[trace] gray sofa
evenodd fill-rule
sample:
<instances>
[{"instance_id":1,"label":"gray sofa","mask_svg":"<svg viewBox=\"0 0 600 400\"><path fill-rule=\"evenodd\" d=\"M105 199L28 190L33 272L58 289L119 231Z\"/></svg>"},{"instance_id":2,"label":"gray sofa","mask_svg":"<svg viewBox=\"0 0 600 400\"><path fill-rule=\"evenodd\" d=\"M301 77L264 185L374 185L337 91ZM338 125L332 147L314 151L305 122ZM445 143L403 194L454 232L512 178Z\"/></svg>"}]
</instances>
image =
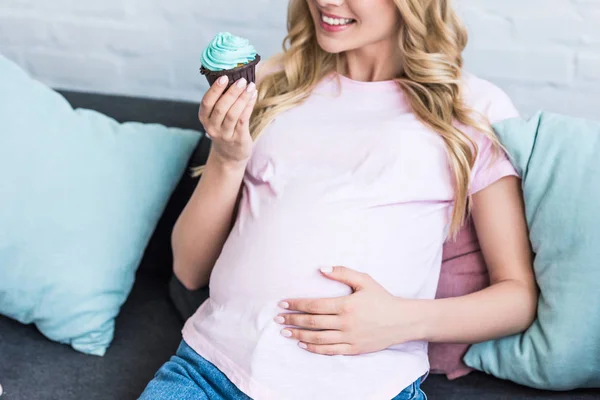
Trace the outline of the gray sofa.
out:
<instances>
[{"instance_id":1,"label":"gray sofa","mask_svg":"<svg viewBox=\"0 0 600 400\"><path fill-rule=\"evenodd\" d=\"M205 290L192 293L187 292L172 277L171 267L172 261L169 236L173 225L195 187L196 180L184 175L172 197L147 248L133 289L117 320L114 342L104 357L89 356L76 352L67 346L54 343L46 339L32 326L26 326L0 316L0 382L5 392L0 400L121 400L136 399L155 372L175 351L181 338L180 331L184 320L176 310L192 310L207 294ZM536 391L477 372L455 381L449 381L443 376L431 375L424 384L424 389L431 400L501 400L524 399L531 400L560 399L585 400L600 399L600 390L575 391L559 393ZM69 92L62 92L73 106L94 109L111 116L120 121L156 122L171 126L200 129L196 104L152 100ZM206 158L210 142L206 139L201 142L191 162L197 165Z\"/></svg>"}]
</instances>

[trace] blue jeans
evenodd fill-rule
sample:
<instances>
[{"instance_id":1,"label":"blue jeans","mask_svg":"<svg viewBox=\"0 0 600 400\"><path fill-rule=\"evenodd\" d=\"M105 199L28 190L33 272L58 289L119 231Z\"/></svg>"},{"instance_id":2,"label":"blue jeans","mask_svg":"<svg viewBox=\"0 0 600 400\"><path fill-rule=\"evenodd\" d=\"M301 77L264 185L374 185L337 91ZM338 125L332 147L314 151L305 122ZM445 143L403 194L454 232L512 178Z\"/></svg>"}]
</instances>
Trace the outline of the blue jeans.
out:
<instances>
[{"instance_id":1,"label":"blue jeans","mask_svg":"<svg viewBox=\"0 0 600 400\"><path fill-rule=\"evenodd\" d=\"M158 370L154 378L147 386L139 399L144 400L165 400L169 399L186 400L252 400L243 393L219 370L212 364L199 355L183 341L182 341L175 355ZM421 377L392 400L427 400L426 394L420 389Z\"/></svg>"}]
</instances>

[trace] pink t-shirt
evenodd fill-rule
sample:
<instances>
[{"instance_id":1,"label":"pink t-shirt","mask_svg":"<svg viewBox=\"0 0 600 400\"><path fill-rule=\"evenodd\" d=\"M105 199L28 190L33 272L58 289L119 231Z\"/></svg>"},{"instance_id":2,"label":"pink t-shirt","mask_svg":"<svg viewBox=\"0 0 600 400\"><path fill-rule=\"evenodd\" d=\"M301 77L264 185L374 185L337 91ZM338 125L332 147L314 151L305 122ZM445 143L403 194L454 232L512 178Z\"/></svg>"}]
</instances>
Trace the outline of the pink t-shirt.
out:
<instances>
[{"instance_id":1,"label":"pink t-shirt","mask_svg":"<svg viewBox=\"0 0 600 400\"><path fill-rule=\"evenodd\" d=\"M342 296L352 293L346 285L323 278L318 269L324 266L342 265L369 274L394 295L406 298L434 299L436 293L453 194L445 146L439 135L422 124L411 111L404 94L393 81L364 83L341 76L341 95L333 75L321 82L306 102L277 116L257 141L244 177L243 195L237 219L213 270L210 283L211 296L186 323L183 332L184 340L198 353L216 366L241 390L254 399L358 399L390 400L429 370L426 342L418 341L394 346L380 352L357 356L323 356L308 352L280 334L282 326L274 322L279 301L288 298L318 298ZM495 120L517 114L512 103L500 89L471 75L465 75L466 98L470 106ZM505 156L483 169L491 156L489 139L471 129L467 129L481 149L474 170L472 192L482 189L502 177L517 174Z\"/></svg>"}]
</instances>

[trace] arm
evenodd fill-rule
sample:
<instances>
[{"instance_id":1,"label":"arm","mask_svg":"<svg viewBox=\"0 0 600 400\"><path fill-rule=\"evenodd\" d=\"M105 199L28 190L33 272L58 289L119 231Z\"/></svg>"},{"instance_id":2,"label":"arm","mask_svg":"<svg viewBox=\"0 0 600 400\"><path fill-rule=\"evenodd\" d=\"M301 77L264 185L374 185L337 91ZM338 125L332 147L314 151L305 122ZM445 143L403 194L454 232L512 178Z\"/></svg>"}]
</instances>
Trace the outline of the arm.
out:
<instances>
[{"instance_id":1,"label":"arm","mask_svg":"<svg viewBox=\"0 0 600 400\"><path fill-rule=\"evenodd\" d=\"M453 298L423 301L423 334L426 341L434 342L475 343L518 333L527 329L535 318L537 306L538 293L532 266L532 258L519 179L511 176L502 179L473 195L473 207L472 214L483 254L489 271L491 285L484 290L464 296Z\"/></svg>"},{"instance_id":2,"label":"arm","mask_svg":"<svg viewBox=\"0 0 600 400\"><path fill-rule=\"evenodd\" d=\"M187 289L194 290L207 285L213 268L221 252L232 227L240 197L244 173L252 152L253 141L249 131L249 122L257 97L254 83L249 84L241 78L224 93L228 80L228 76L221 76L209 89L202 99L199 110L200 121L212 138L210 153L199 182L191 198L176 222L172 235L172 243L175 275Z\"/></svg>"},{"instance_id":3,"label":"arm","mask_svg":"<svg viewBox=\"0 0 600 400\"><path fill-rule=\"evenodd\" d=\"M236 167L217 162L209 155L205 170L192 196L176 222L172 236L172 243L174 258L174 273L184 286L191 291L207 285L213 267L231 230L239 203L244 170L243 166Z\"/></svg>"}]
</instances>

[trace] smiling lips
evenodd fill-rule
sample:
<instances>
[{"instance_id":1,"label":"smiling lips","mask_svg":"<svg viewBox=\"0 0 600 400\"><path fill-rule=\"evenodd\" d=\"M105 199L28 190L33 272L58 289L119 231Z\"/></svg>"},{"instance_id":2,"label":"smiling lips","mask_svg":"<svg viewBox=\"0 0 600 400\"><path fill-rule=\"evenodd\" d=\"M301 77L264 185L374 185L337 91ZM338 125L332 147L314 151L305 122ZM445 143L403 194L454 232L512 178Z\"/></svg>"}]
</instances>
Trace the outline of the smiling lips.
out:
<instances>
[{"instance_id":1,"label":"smiling lips","mask_svg":"<svg viewBox=\"0 0 600 400\"><path fill-rule=\"evenodd\" d=\"M321 13L321 26L325 31L332 32L339 32L345 30L352 25L355 21L354 19L346 18L339 17L323 13Z\"/></svg>"}]
</instances>

